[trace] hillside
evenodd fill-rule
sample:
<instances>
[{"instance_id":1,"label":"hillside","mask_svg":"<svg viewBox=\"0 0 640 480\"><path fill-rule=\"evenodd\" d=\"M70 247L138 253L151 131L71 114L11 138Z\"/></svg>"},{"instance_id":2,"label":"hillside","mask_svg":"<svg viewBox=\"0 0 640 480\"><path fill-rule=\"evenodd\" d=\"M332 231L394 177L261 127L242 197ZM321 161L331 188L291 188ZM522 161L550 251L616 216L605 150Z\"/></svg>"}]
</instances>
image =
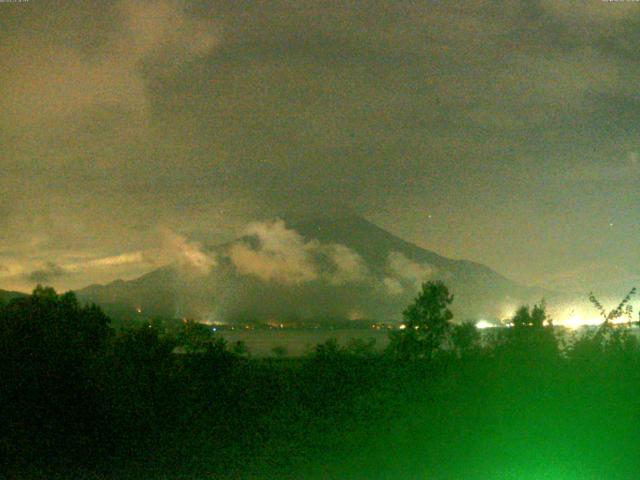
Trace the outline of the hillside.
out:
<instances>
[{"instance_id":1,"label":"hillside","mask_svg":"<svg viewBox=\"0 0 640 480\"><path fill-rule=\"evenodd\" d=\"M0 303L5 303L15 298L17 298L25 296L26 294L19 292L3 290L0 289Z\"/></svg>"},{"instance_id":2,"label":"hillside","mask_svg":"<svg viewBox=\"0 0 640 480\"><path fill-rule=\"evenodd\" d=\"M173 318L187 316L209 321L284 320L290 319L367 318L378 320L398 320L402 310L415 295L421 282L431 279L440 279L446 282L455 295L454 312L458 319L477 318L505 318L518 303L535 301L554 295L540 289L528 288L511 281L484 265L466 260L453 260L405 241L358 216L295 219L285 222L263 222L250 228L247 235L227 244L207 247L202 253L211 257L216 267L206 274L195 273L185 265L166 266L131 281L117 281L103 286L93 285L76 292L81 299L98 303L113 315L127 318L161 316Z\"/></svg>"}]
</instances>

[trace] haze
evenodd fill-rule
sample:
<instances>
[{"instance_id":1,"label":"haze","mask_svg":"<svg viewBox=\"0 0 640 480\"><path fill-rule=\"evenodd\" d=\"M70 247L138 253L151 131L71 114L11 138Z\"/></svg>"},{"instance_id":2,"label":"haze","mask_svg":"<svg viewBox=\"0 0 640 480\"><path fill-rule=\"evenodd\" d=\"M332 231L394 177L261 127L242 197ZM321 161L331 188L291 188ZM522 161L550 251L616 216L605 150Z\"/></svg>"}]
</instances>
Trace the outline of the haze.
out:
<instances>
[{"instance_id":1,"label":"haze","mask_svg":"<svg viewBox=\"0 0 640 480\"><path fill-rule=\"evenodd\" d=\"M395 234L442 255L478 261L523 284L572 291L620 285L623 291L640 276L637 244L640 167L640 104L637 93L640 4L632 2L508 1L424 2L194 1L105 1L0 3L0 289L30 290L38 282L64 289L134 277L175 259L175 242L212 244L233 239L253 220L279 217L295 208L298 214L357 212Z\"/></svg>"}]
</instances>

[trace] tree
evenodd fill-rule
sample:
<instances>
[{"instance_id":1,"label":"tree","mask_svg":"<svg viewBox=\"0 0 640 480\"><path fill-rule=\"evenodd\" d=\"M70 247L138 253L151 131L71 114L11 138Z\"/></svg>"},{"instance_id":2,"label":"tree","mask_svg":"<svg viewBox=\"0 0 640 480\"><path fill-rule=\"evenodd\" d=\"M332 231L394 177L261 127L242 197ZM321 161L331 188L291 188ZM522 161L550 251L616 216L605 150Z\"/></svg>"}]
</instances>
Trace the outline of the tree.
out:
<instances>
[{"instance_id":1,"label":"tree","mask_svg":"<svg viewBox=\"0 0 640 480\"><path fill-rule=\"evenodd\" d=\"M466 322L454 326L451 337L454 349L460 358L468 356L479 351L480 347L480 333L474 322Z\"/></svg>"},{"instance_id":2,"label":"tree","mask_svg":"<svg viewBox=\"0 0 640 480\"><path fill-rule=\"evenodd\" d=\"M444 283L440 281L430 281L423 284L420 292L413 302L403 312L403 323L402 330L391 333L390 348L398 357L410 359L423 358L432 359L444 345L447 341L452 327L451 322L453 315L449 307L453 301L453 297Z\"/></svg>"},{"instance_id":3,"label":"tree","mask_svg":"<svg viewBox=\"0 0 640 480\"><path fill-rule=\"evenodd\" d=\"M603 320L595 331L588 331L570 347L570 355L574 358L590 361L606 354L628 355L636 351L638 343L637 339L632 333L630 328L633 323L633 308L630 302L637 290L634 286L614 309L607 311L593 293L589 293L589 301L599 313Z\"/></svg>"},{"instance_id":4,"label":"tree","mask_svg":"<svg viewBox=\"0 0 640 480\"><path fill-rule=\"evenodd\" d=\"M544 300L530 308L528 305L524 305L519 308L511 319L512 327L508 332L508 345L513 352L519 355L523 355L528 358L552 358L558 355L559 351L556 338L553 329L552 321L548 316L546 312L546 306Z\"/></svg>"},{"instance_id":5,"label":"tree","mask_svg":"<svg viewBox=\"0 0 640 480\"><path fill-rule=\"evenodd\" d=\"M602 325L605 328L610 326L615 321L623 317L627 317L628 325L632 323L633 308L630 303L631 299L635 294L637 290L634 286L621 301L616 308L611 310L608 313L593 293L590 292L589 299L593 306L598 310L604 321Z\"/></svg>"},{"instance_id":6,"label":"tree","mask_svg":"<svg viewBox=\"0 0 640 480\"><path fill-rule=\"evenodd\" d=\"M524 305L519 308L512 319L513 328L519 331L524 331L528 329L539 329L543 327L546 320L547 322L546 308L544 302L539 303L541 304L534 305L533 309L530 310L529 306Z\"/></svg>"},{"instance_id":7,"label":"tree","mask_svg":"<svg viewBox=\"0 0 640 480\"><path fill-rule=\"evenodd\" d=\"M58 295L53 288L39 286L33 292L31 296L14 299L3 308L0 318L0 336L4 339L2 353L15 358L19 353L24 355L22 361L29 362L38 358L49 366L58 366L62 372L70 366L78 366L104 348L112 332L109 326L110 320L97 305L81 306L73 292Z\"/></svg>"},{"instance_id":8,"label":"tree","mask_svg":"<svg viewBox=\"0 0 640 480\"><path fill-rule=\"evenodd\" d=\"M14 444L21 446L13 450L29 462L41 457L46 462L45 453L55 456L66 454L80 457L100 429L99 408L96 404L98 393L96 378L96 364L104 353L111 335L110 320L97 306L81 306L72 291L59 296L53 288L38 286L31 295L14 299L0 308L0 411L4 420L0 429L0 445ZM4 425L17 426L3 432ZM11 440L7 442L3 434L10 435ZM5 453L0 446L0 458Z\"/></svg>"}]
</instances>

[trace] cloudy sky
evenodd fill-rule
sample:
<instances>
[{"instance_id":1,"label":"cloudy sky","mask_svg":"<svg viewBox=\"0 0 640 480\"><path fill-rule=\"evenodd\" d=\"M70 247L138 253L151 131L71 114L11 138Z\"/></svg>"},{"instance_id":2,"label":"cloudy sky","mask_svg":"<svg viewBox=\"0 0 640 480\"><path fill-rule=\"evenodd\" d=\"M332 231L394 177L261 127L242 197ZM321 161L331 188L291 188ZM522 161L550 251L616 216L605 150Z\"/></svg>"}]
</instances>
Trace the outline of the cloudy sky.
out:
<instances>
[{"instance_id":1,"label":"cloudy sky","mask_svg":"<svg viewBox=\"0 0 640 480\"><path fill-rule=\"evenodd\" d=\"M640 276L640 187L640 3L592 0L414 1L219 0L183 2L175 0L59 1L0 2L0 288L25 290L42 281L62 289L135 276L174 258L175 246L231 240L251 220L285 215L292 209L314 215L323 207L335 212L355 211L396 234L443 255L480 261L519 282L554 287L588 285Z\"/></svg>"}]
</instances>

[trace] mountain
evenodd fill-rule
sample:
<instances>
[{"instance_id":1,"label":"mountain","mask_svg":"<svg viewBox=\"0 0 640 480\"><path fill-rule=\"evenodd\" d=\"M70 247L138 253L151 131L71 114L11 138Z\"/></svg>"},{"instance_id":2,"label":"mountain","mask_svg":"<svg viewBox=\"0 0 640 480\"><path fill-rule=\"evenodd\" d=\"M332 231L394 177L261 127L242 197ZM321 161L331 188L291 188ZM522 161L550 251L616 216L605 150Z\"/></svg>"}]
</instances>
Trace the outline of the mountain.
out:
<instances>
[{"instance_id":1,"label":"mountain","mask_svg":"<svg viewBox=\"0 0 640 480\"><path fill-rule=\"evenodd\" d=\"M26 296L26 294L19 292L0 290L0 303L6 303L15 298L18 298Z\"/></svg>"},{"instance_id":2,"label":"mountain","mask_svg":"<svg viewBox=\"0 0 640 480\"><path fill-rule=\"evenodd\" d=\"M252 320L335 319L352 319L399 320L403 309L415 296L422 282L431 279L444 280L454 294L454 313L458 319L505 318L521 303L530 303L555 294L540 289L524 287L506 278L484 265L470 261L449 259L399 238L359 216L290 219L285 222L270 221L252 224L245 236L226 244L202 248L197 254L209 258L216 266L204 273L186 261L163 267L131 281L119 280L106 285L93 285L76 292L82 301L99 303L112 316L126 318L162 316L176 318L187 316L202 320L228 322Z\"/></svg>"},{"instance_id":3,"label":"mountain","mask_svg":"<svg viewBox=\"0 0 640 480\"><path fill-rule=\"evenodd\" d=\"M381 275L388 274L388 264L389 254L398 253L414 264L434 267L433 278L443 280L454 294L455 298L454 304L458 313L474 318L482 317L495 318L505 317L517 304L537 302L543 298L550 299L562 298L560 294L540 288L526 287L508 279L485 265L473 261L451 259L417 246L398 237L356 215L337 219L323 218L307 221L291 222L292 227L307 237L316 238L321 241L341 243L357 251L376 274ZM415 291L400 296L406 305L415 295Z\"/></svg>"}]
</instances>

